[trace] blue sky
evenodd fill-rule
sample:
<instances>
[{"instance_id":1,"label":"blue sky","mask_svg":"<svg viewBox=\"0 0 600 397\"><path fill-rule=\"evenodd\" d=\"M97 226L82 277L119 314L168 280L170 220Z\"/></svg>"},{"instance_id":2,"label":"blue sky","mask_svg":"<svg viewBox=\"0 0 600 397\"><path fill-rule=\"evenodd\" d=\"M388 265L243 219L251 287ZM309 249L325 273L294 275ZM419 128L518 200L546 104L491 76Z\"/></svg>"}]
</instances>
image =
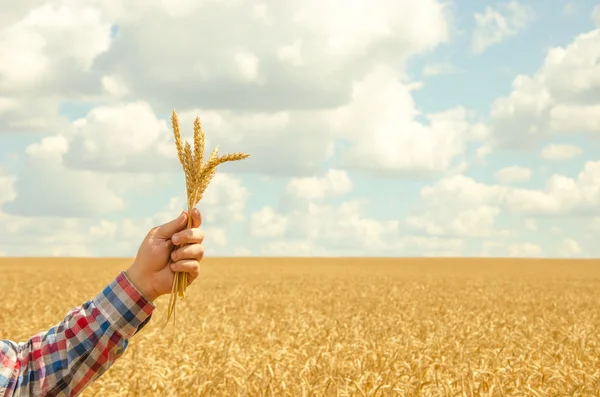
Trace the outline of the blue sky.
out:
<instances>
[{"instance_id":1,"label":"blue sky","mask_svg":"<svg viewBox=\"0 0 600 397\"><path fill-rule=\"evenodd\" d=\"M125 2L30 1L0 7L0 83L0 254L11 256L132 256L149 228L177 216L183 208L183 174L176 159L169 118L174 107L181 117L183 134L191 135L193 118L198 114L207 133L208 151L218 142L222 152L247 151L251 159L222 166L199 206L203 213L207 255L398 256L473 256L600 257L595 237L600 231L600 117L600 31L600 5L593 1L566 2L516 1L481 2L425 0L419 3L385 0L336 1L243 1L199 2L180 0L170 8L155 0L138 9Z\"/></svg>"}]
</instances>

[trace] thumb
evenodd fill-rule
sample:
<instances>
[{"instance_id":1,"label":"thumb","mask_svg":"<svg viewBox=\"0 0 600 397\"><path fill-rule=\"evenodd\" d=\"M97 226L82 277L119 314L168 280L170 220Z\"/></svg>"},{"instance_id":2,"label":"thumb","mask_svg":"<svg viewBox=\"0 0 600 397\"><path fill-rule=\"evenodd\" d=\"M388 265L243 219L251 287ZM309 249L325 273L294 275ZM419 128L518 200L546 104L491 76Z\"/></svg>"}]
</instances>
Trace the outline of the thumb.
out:
<instances>
[{"instance_id":1,"label":"thumb","mask_svg":"<svg viewBox=\"0 0 600 397\"><path fill-rule=\"evenodd\" d=\"M186 227L187 217L187 211L183 211L181 215L177 218L171 221L160 226L156 230L156 236L166 239L171 239L172 235L182 230Z\"/></svg>"}]
</instances>

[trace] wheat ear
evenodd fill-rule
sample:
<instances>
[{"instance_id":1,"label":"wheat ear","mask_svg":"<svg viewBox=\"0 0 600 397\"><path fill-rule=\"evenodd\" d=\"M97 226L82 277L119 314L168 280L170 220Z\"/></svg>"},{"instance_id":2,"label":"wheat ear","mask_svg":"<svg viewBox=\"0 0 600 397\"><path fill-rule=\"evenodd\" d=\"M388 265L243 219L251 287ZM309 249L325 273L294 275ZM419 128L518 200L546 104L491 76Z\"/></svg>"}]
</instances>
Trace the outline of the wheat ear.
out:
<instances>
[{"instance_id":1,"label":"wheat ear","mask_svg":"<svg viewBox=\"0 0 600 397\"><path fill-rule=\"evenodd\" d=\"M194 147L193 152L190 144L187 142L183 146L179 126L179 120L174 110L171 117L176 147L179 159L185 174L187 202L188 202L188 217L187 228L192 228L192 210L202 198L205 191L216 172L217 166L223 163L231 161L239 161L250 156L244 153L232 153L218 158L218 144L214 149L206 163L203 163L205 142L205 136L198 115L194 122ZM178 296L184 299L186 289L189 283L187 273L177 272L175 275L170 296L166 327L172 315L174 323L176 318L176 304Z\"/></svg>"}]
</instances>

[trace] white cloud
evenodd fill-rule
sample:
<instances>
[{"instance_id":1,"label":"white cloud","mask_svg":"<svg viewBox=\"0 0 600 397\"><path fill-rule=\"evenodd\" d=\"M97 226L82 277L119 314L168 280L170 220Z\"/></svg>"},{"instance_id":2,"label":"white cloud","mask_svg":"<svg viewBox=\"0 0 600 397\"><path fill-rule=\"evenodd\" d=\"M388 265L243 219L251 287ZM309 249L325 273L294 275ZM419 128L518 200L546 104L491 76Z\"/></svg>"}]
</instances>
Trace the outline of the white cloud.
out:
<instances>
[{"instance_id":1,"label":"white cloud","mask_svg":"<svg viewBox=\"0 0 600 397\"><path fill-rule=\"evenodd\" d=\"M0 47L4 48L0 56L0 88L4 91L17 90L43 82L43 78L50 78L53 71L70 64L84 71L89 70L95 58L102 53L107 51L110 45L110 33L111 25L103 19L100 10L75 3L68 5L46 4L31 10L26 17L14 24L4 27L0 32ZM57 42L63 45L56 46Z\"/></svg>"},{"instance_id":2,"label":"white cloud","mask_svg":"<svg viewBox=\"0 0 600 397\"><path fill-rule=\"evenodd\" d=\"M427 115L428 124L421 123L415 119L419 115L411 93L419 84L403 84L394 69L381 67L354 85L351 103L331 113L331 124L338 137L348 142L350 147L340 151L343 156L340 165L350 170L361 170L379 173L396 174L427 175L445 172L457 167L464 166L466 143L477 138L478 127L474 122L472 113L463 108L456 108L435 114Z\"/></svg>"},{"instance_id":3,"label":"white cloud","mask_svg":"<svg viewBox=\"0 0 600 397\"><path fill-rule=\"evenodd\" d=\"M506 186L529 180L537 168L508 167L495 174L499 184L480 183L459 173L471 166L471 152L479 162L497 146L527 148L554 134L599 134L600 30L577 36L570 45L551 49L537 73L515 77L511 93L492 104L490 125L483 125L471 110L455 107L431 113L421 109L414 94L423 84L408 78L407 63L416 53L422 55L450 40L451 19L447 3L436 0L412 2L357 0L352 7L336 0L275 3L271 1L245 3L238 0L177 1L151 0L138 4L118 0L78 2L74 0L39 1L23 0L0 11L0 43L13 49L11 59L0 60L0 131L36 130L47 132L10 165L15 175L0 174L0 206L10 213L0 212L0 250L9 255L26 253L31 239L39 243L38 255L132 255L148 229L177 215L184 206L184 197L177 197L153 215L144 216L136 204L135 215L124 218L119 213L141 197L149 214L154 202L168 196L173 177L182 179L168 118L173 107L179 112L184 137L191 137L193 117L200 115L207 134L207 151L220 144L220 152L245 151L252 155L242 163L223 165L199 206L204 216L208 254L397 255L431 255L456 256L472 252L472 245L481 243L481 252L501 255L547 254L546 247L520 241L520 233L560 233L552 253L593 252L584 237L567 233L568 227L549 227L537 217L589 217L597 215L600 204L600 163L588 162L578 176L553 175L541 189ZM405 219L379 213L353 189L354 171L369 173L371 177L443 177L421 191L421 200ZM472 49L480 52L523 31L533 19L533 10L514 0L477 13ZM289 178L278 203L254 202L255 213L246 213L250 190L234 172ZM551 162L581 156L581 147L556 143L540 150L540 157ZM423 77L460 72L452 63L424 60ZM204 40L221 32L224 19L235 28L215 40ZM250 241L235 241L241 233L229 234L230 229L248 231ZM68 121L59 114L77 114L78 120ZM596 225L592 222L583 227L589 234ZM198 38L191 47L185 44L192 37ZM114 39L110 29L119 27Z\"/></svg>"},{"instance_id":4,"label":"white cloud","mask_svg":"<svg viewBox=\"0 0 600 397\"><path fill-rule=\"evenodd\" d=\"M538 230L538 227L536 221L533 219L529 218L524 220L524 225L527 230L534 231Z\"/></svg>"},{"instance_id":5,"label":"white cloud","mask_svg":"<svg viewBox=\"0 0 600 397\"><path fill-rule=\"evenodd\" d=\"M566 257L576 257L582 255L583 251L579 243L575 239L567 238L569 239L564 239L559 247L559 255Z\"/></svg>"},{"instance_id":6,"label":"white cloud","mask_svg":"<svg viewBox=\"0 0 600 397\"><path fill-rule=\"evenodd\" d=\"M122 97L130 92L126 82L119 76L115 75L107 75L102 77L101 82L103 87L106 92L115 97L118 98Z\"/></svg>"},{"instance_id":7,"label":"white cloud","mask_svg":"<svg viewBox=\"0 0 600 397\"><path fill-rule=\"evenodd\" d=\"M419 115L411 92L420 85L401 82L399 74L391 68L381 67L355 83L351 103L330 110L312 111L291 111L271 113L247 113L239 114L230 111L202 110L185 111L180 114L181 125L190 125L197 114L201 115L204 128L210 138L224 147L251 153L252 157L245 161L244 170L274 175L291 176L314 174L323 162L333 158L335 140L344 140L348 145L338 148L339 160L334 160L333 166L341 169L365 171L377 174L405 174L413 176L431 175L448 172L465 167L465 152L468 142L483 140L488 132L485 126L476 122L473 113L463 108L457 108L426 116L427 124L415 120Z\"/></svg>"},{"instance_id":8,"label":"white cloud","mask_svg":"<svg viewBox=\"0 0 600 397\"><path fill-rule=\"evenodd\" d=\"M490 241L483 241L481 248L480 256L485 257L506 256L506 252L505 247L503 243L498 241L488 240Z\"/></svg>"},{"instance_id":9,"label":"white cloud","mask_svg":"<svg viewBox=\"0 0 600 397\"><path fill-rule=\"evenodd\" d=\"M288 255L305 254L309 251L334 255L342 253L349 255L381 255L403 249L399 246L398 221L381 221L369 218L364 215L364 203L358 200L342 202L339 206L321 203L309 203L307 210L292 210L286 213L276 213L272 208L267 211L273 216L294 227L287 227L283 236L274 241L265 244L262 249L263 253L272 255L268 252L277 252L282 247L294 247L295 251L288 251ZM252 214L258 218L268 210L262 209L259 213Z\"/></svg>"},{"instance_id":10,"label":"white cloud","mask_svg":"<svg viewBox=\"0 0 600 397\"><path fill-rule=\"evenodd\" d=\"M45 137L41 142L30 145L26 148L27 156L25 168L17 175L14 187L16 193L14 199L5 203L3 209L12 214L28 216L77 216L86 217L120 210L124 208L124 200L111 188L111 184L123 176L114 176L82 170L75 170L65 167L61 159L68 148L68 142L63 136Z\"/></svg>"},{"instance_id":11,"label":"white cloud","mask_svg":"<svg viewBox=\"0 0 600 397\"><path fill-rule=\"evenodd\" d=\"M554 130L560 132L596 132L600 131L600 122L596 116L600 111L600 105L590 105L586 106L579 104L558 104L549 111L550 121L550 127Z\"/></svg>"},{"instance_id":12,"label":"white cloud","mask_svg":"<svg viewBox=\"0 0 600 397\"><path fill-rule=\"evenodd\" d=\"M293 44L281 46L278 50L278 56L280 60L284 62L288 62L292 65L297 66L302 66L306 64L302 56L302 41L298 39Z\"/></svg>"},{"instance_id":13,"label":"white cloud","mask_svg":"<svg viewBox=\"0 0 600 397\"><path fill-rule=\"evenodd\" d=\"M495 222L500 212L499 208L486 205L482 205L471 208L460 208L455 206L445 205L439 203L428 202L426 209L418 214L407 217L406 224L409 229L421 231L434 236L456 236L482 238L499 235L505 235L509 232L505 230L500 231L495 230Z\"/></svg>"},{"instance_id":14,"label":"white cloud","mask_svg":"<svg viewBox=\"0 0 600 397\"><path fill-rule=\"evenodd\" d=\"M423 76L435 76L442 75L455 74L460 72L460 70L456 68L453 64L449 63L431 63L425 65L422 71Z\"/></svg>"},{"instance_id":15,"label":"white cloud","mask_svg":"<svg viewBox=\"0 0 600 397\"><path fill-rule=\"evenodd\" d=\"M442 198L445 207L458 213L457 208L471 208L483 205L500 207L513 213L528 216L571 216L586 215L598 213L600 206L600 162L586 162L583 169L575 179L555 174L549 178L543 190L510 187L501 185L489 185L477 182L471 178L461 175L444 178L432 185L421 189L421 198L432 207L439 204Z\"/></svg>"},{"instance_id":16,"label":"white cloud","mask_svg":"<svg viewBox=\"0 0 600 397\"><path fill-rule=\"evenodd\" d=\"M510 166L504 168L500 170L495 173L495 179L501 183L506 184L516 183L521 182L525 182L530 180L532 172L529 168L518 166Z\"/></svg>"},{"instance_id":17,"label":"white cloud","mask_svg":"<svg viewBox=\"0 0 600 397\"><path fill-rule=\"evenodd\" d=\"M208 228L203 228L205 235L203 245L208 252L217 254L221 253L225 253L229 256L230 254L228 250L223 250L227 245L228 241L227 236L225 229L216 227L210 227Z\"/></svg>"},{"instance_id":18,"label":"white cloud","mask_svg":"<svg viewBox=\"0 0 600 397\"><path fill-rule=\"evenodd\" d=\"M240 178L224 173L217 172L204 194L204 196L200 202L199 206L206 209L205 220L211 224L226 225L239 222L245 220L245 208L247 200L249 196L249 191L244 185Z\"/></svg>"},{"instance_id":19,"label":"white cloud","mask_svg":"<svg viewBox=\"0 0 600 397\"><path fill-rule=\"evenodd\" d=\"M253 255L252 251L249 249L245 247L236 247L233 252L233 256L242 257L248 257Z\"/></svg>"},{"instance_id":20,"label":"white cloud","mask_svg":"<svg viewBox=\"0 0 600 397\"><path fill-rule=\"evenodd\" d=\"M182 134L191 136L194 117L199 116L206 134L206 145L207 151L219 143L220 153L243 151L252 155L243 161L243 166L236 164L231 165L226 164L222 167L233 167L237 170L277 176L296 176L314 173L321 168L321 164L333 155L333 136L326 128L325 118L321 112L311 112L239 113L227 110L222 111L197 109L179 113ZM173 143L168 151L174 153Z\"/></svg>"},{"instance_id":21,"label":"white cloud","mask_svg":"<svg viewBox=\"0 0 600 397\"><path fill-rule=\"evenodd\" d=\"M12 106L5 110L0 122L0 130L17 131L25 129L43 130L52 129L56 132L64 123L64 119L58 115L58 105L62 97L76 91L84 95L93 92L95 77L92 68L95 59L109 49L111 42L111 25L99 8L77 2L59 1L42 5L38 4L24 13L9 14L8 19L0 30L0 91L12 101ZM5 6L0 13L5 14Z\"/></svg>"},{"instance_id":22,"label":"white cloud","mask_svg":"<svg viewBox=\"0 0 600 397\"><path fill-rule=\"evenodd\" d=\"M509 209L516 212L541 216L554 216L581 215L597 213L600 202L600 162L586 162L583 169L575 179L559 175L554 175L547 180L545 192L531 189L514 189L507 194L506 201Z\"/></svg>"},{"instance_id":23,"label":"white cloud","mask_svg":"<svg viewBox=\"0 0 600 397\"><path fill-rule=\"evenodd\" d=\"M235 63L242 81L250 83L256 82L259 78L259 65L260 61L258 57L254 54L250 52L239 50L234 54L233 59Z\"/></svg>"},{"instance_id":24,"label":"white cloud","mask_svg":"<svg viewBox=\"0 0 600 397\"><path fill-rule=\"evenodd\" d=\"M259 237L282 237L286 232L288 225L288 220L286 217L276 213L273 208L267 207L263 207L262 209L252 214L250 230L251 235Z\"/></svg>"},{"instance_id":25,"label":"white cloud","mask_svg":"<svg viewBox=\"0 0 600 397\"><path fill-rule=\"evenodd\" d=\"M367 201L358 199L348 200L333 205L326 199L332 199L348 192L353 187L345 172L332 170L321 177L292 179L288 184L279 211L271 207L264 207L252 215L251 234L255 236L264 237L271 241L264 242L259 251L265 255L329 255L420 256L424 255L439 256L459 256L464 247L464 240L453 238L412 236L400 233L400 222L396 220L384 220L372 218L366 215Z\"/></svg>"},{"instance_id":26,"label":"white cloud","mask_svg":"<svg viewBox=\"0 0 600 397\"><path fill-rule=\"evenodd\" d=\"M261 248L260 255L265 256L304 256L308 257L321 256L327 256L328 254L327 250L322 247L316 246L314 242L308 241L275 241L264 244Z\"/></svg>"},{"instance_id":27,"label":"white cloud","mask_svg":"<svg viewBox=\"0 0 600 397\"><path fill-rule=\"evenodd\" d=\"M268 6L264 3L261 2L254 5L251 12L252 17L258 20L269 22L270 20L269 14L270 14Z\"/></svg>"},{"instance_id":28,"label":"white cloud","mask_svg":"<svg viewBox=\"0 0 600 397\"><path fill-rule=\"evenodd\" d=\"M590 32L578 35L567 47L557 47L549 49L541 68L532 75L519 75L514 79L511 93L506 97L499 98L493 102L491 113L492 118L490 139L498 146L526 149L539 144L541 140L555 135L583 133L600 135L600 126L597 115L600 104L598 97L600 89L600 29L596 29Z\"/></svg>"},{"instance_id":29,"label":"white cloud","mask_svg":"<svg viewBox=\"0 0 600 397\"><path fill-rule=\"evenodd\" d=\"M72 132L68 133L69 149L65 154L65 164L74 168L98 171L152 172L167 171L175 171L179 169L172 133L165 120L159 120L149 106L143 102L130 103L96 107L83 118L76 120L72 123ZM185 126L181 126L184 132Z\"/></svg>"},{"instance_id":30,"label":"white cloud","mask_svg":"<svg viewBox=\"0 0 600 397\"><path fill-rule=\"evenodd\" d=\"M541 158L550 161L559 161L568 160L578 156L583 152L581 148L575 145L569 144L551 144L544 147L541 152Z\"/></svg>"},{"instance_id":31,"label":"white cloud","mask_svg":"<svg viewBox=\"0 0 600 397\"><path fill-rule=\"evenodd\" d=\"M510 256L513 257L536 258L542 257L542 249L540 245L524 242L526 243L517 243L509 245L508 250Z\"/></svg>"},{"instance_id":32,"label":"white cloud","mask_svg":"<svg viewBox=\"0 0 600 397\"><path fill-rule=\"evenodd\" d=\"M108 228L104 223L95 229L95 234L90 234L89 229L95 222L90 219L81 219L49 216L31 217L15 216L0 212L0 247L7 255L14 256L89 256L100 253L92 248L94 244L98 245L110 240L105 239L100 230L104 230L105 235L109 234ZM121 251L118 243L111 239L109 251L100 252L105 255L116 256L123 254L133 256L136 251Z\"/></svg>"},{"instance_id":33,"label":"white cloud","mask_svg":"<svg viewBox=\"0 0 600 397\"><path fill-rule=\"evenodd\" d=\"M289 181L286 187L286 192L292 197L309 200L321 199L341 195L349 192L353 189L353 184L346 172L333 169L329 169L323 177L314 177L294 178Z\"/></svg>"},{"instance_id":34,"label":"white cloud","mask_svg":"<svg viewBox=\"0 0 600 397\"><path fill-rule=\"evenodd\" d=\"M91 217L77 218L70 216L43 216L37 217L14 215L0 212L0 248L9 256L114 256L133 257L146 234L154 227L176 218L183 208L183 200L179 197L175 197L161 210L150 215L138 217L124 217L112 220L101 217ZM205 217L202 227L205 233L204 244L209 255L231 255L231 249L228 245L227 230L211 222L208 215L216 211L221 213L225 208L235 207L224 197L222 202L200 208ZM32 251L31 241L35 241L35 251Z\"/></svg>"},{"instance_id":35,"label":"white cloud","mask_svg":"<svg viewBox=\"0 0 600 397\"><path fill-rule=\"evenodd\" d=\"M197 207L201 211L203 219L203 225L214 228L218 226L226 226L244 221L246 218L246 203L249 196L248 188L244 185L241 179L232 175L222 172L217 172L205 192ZM157 221L162 222L166 222L176 213L188 209L186 197L182 194L171 199L166 211L157 215Z\"/></svg>"},{"instance_id":36,"label":"white cloud","mask_svg":"<svg viewBox=\"0 0 600 397\"><path fill-rule=\"evenodd\" d=\"M488 6L484 13L475 13L474 16L476 26L473 32L472 43L472 48L475 53L481 53L491 46L497 44L522 32L529 23L534 19L535 13L531 7L514 0L511 0L495 9Z\"/></svg>"},{"instance_id":37,"label":"white cloud","mask_svg":"<svg viewBox=\"0 0 600 397\"><path fill-rule=\"evenodd\" d=\"M4 203L10 201L14 199L16 195L14 189L14 185L16 178L7 174L0 168L0 207Z\"/></svg>"},{"instance_id":38,"label":"white cloud","mask_svg":"<svg viewBox=\"0 0 600 397\"><path fill-rule=\"evenodd\" d=\"M430 50L450 39L450 16L446 4L436 0L424 0L414 4L389 0L358 0L350 7L336 0L314 0L280 3L267 2L247 3L236 1L218 1L190 2L173 14L178 7L160 0L134 6L118 0L122 11L107 12L122 29L108 50L94 66L102 75L117 74L127 81L132 94L145 99L161 114L173 108L184 110L195 108L258 111L300 110L338 107L346 102L350 84L376 65L391 62L400 66L412 55ZM190 37L206 38L219 36L219 40L197 40L192 48L183 44ZM222 35L222 20L235 27ZM107 9L100 1L96 7Z\"/></svg>"},{"instance_id":39,"label":"white cloud","mask_svg":"<svg viewBox=\"0 0 600 397\"><path fill-rule=\"evenodd\" d=\"M402 108L402 102L383 111L387 119L378 128L376 145L360 167L376 171L437 172L462 161L464 130L469 128L469 113L461 109L430 116L429 126L412 121L417 114L410 96L411 84L397 83L402 76L402 68L381 68L364 78L366 72L386 64L402 65L412 55L430 50L450 39L450 15L445 4L434 0L423 0L416 5L388 0L380 0L374 8L372 1L360 0L350 8L336 1L305 1L276 6L268 2L242 6L237 1L192 3L186 0L176 11L162 0L147 2L138 7L116 0L110 3L96 1L77 8L74 2L63 3L57 14L67 22L80 13L96 25L83 38L106 36L106 40L85 50L71 49L87 63L79 69L63 75L59 68L52 84L63 84L67 93L75 93L77 99L111 101L126 96L143 98L147 103L101 105L73 125L75 131L64 163L71 167L94 170L131 171L163 167L167 160L174 160L169 131L164 131L164 121L151 113L164 114L175 107L184 115L200 115L211 138L225 149L244 150L252 154L243 170L290 176L312 174L333 155L334 139L345 136L343 128L331 133L339 112L369 110L360 107L372 98L356 97L356 106L346 106L350 86L356 81L372 80L377 84L396 83L391 92L386 89L376 101L385 102L403 96L412 103L400 118L387 117ZM219 19L240 27L218 40L201 40L192 49L180 44L182 37L210 37L222 29ZM415 157L398 163L391 158L392 150L405 150L410 153L417 150ZM56 112L60 100L68 96L55 89L57 96L47 103L49 113ZM396 148L386 150L388 135L402 129ZM48 126L47 115L38 119L20 116L18 121ZM440 146L436 141L446 127L452 131ZM119 27L118 39L111 41L110 31L113 24ZM64 44L54 36L45 37L50 46ZM364 89L368 81L361 85L365 94L377 93L379 86ZM351 163L356 151L352 147L345 159ZM7 96L5 108L11 109L14 98ZM384 161L379 165L370 161L378 157ZM445 149L442 156L432 155L441 148ZM135 152L128 157L124 153L125 148ZM145 140L138 134L146 130ZM156 34L160 26L169 26ZM360 137L353 145L362 145ZM179 62L163 62L175 58Z\"/></svg>"}]
</instances>

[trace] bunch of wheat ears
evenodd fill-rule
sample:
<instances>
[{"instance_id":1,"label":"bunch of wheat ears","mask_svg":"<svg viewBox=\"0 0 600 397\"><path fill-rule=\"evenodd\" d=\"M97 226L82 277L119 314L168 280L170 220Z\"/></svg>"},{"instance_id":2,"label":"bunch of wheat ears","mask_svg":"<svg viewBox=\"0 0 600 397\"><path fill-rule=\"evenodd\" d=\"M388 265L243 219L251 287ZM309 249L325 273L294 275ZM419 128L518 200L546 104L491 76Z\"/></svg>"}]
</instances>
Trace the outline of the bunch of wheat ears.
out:
<instances>
[{"instance_id":1,"label":"bunch of wheat ears","mask_svg":"<svg viewBox=\"0 0 600 397\"><path fill-rule=\"evenodd\" d=\"M191 228L192 224L192 219L191 214L192 210L202 198L205 191L211 180L215 175L217 166L225 162L242 160L250 156L244 153L234 153L218 157L218 144L215 148L206 162L204 162L204 156L205 136L198 116L194 122L194 147L193 152L190 144L186 141L184 146L182 143L178 117L175 111L173 111L171 118L178 156L185 174L187 199L189 217L188 218L187 228ZM172 315L175 323L175 313L177 297L178 296L184 299L186 289L188 285L187 273L181 272L176 272L174 279L169 304L167 322L168 323Z\"/></svg>"}]
</instances>

